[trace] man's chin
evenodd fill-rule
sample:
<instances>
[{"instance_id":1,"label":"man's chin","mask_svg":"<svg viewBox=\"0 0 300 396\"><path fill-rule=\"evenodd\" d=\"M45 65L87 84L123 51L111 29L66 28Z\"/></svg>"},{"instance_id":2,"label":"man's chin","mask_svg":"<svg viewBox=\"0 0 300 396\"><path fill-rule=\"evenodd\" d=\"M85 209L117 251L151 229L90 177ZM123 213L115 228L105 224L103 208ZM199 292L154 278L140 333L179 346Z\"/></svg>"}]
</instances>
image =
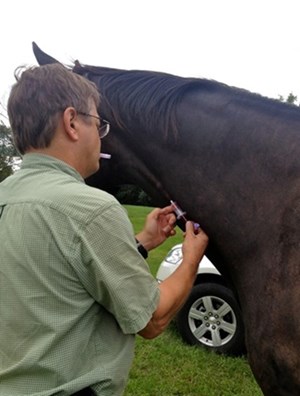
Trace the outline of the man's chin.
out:
<instances>
[{"instance_id":1,"label":"man's chin","mask_svg":"<svg viewBox=\"0 0 300 396\"><path fill-rule=\"evenodd\" d=\"M86 179L90 177L96 173L97 173L100 168L100 163L98 160L97 165L95 165L94 169L91 169L88 173L88 175L84 178Z\"/></svg>"}]
</instances>

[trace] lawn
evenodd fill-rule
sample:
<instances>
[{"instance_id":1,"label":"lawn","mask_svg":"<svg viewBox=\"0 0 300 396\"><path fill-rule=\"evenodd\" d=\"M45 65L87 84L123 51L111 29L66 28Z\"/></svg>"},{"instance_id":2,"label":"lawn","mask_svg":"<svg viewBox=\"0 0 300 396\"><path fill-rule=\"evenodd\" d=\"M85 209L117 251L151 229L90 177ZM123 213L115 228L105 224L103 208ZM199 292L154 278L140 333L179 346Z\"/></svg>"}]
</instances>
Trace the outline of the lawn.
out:
<instances>
[{"instance_id":1,"label":"lawn","mask_svg":"<svg viewBox=\"0 0 300 396\"><path fill-rule=\"evenodd\" d=\"M173 323L161 336L153 340L147 340L137 337L136 354L124 396L263 396L253 377L246 358L235 358L222 356L211 353L201 348L193 347L183 343ZM164 245L150 252L147 261L154 276L161 261L171 246L182 241L182 233L179 229L176 236L167 240ZM152 208L132 206L125 206L136 232L142 228L146 216Z\"/></svg>"}]
</instances>

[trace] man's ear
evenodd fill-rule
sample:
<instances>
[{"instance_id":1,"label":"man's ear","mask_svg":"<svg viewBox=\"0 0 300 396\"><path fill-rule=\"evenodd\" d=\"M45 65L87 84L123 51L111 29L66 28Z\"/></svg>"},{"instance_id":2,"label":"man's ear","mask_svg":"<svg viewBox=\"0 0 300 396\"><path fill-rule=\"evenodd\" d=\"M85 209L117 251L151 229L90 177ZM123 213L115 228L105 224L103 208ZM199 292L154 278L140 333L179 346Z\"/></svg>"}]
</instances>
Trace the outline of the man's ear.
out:
<instances>
[{"instance_id":1,"label":"man's ear","mask_svg":"<svg viewBox=\"0 0 300 396\"><path fill-rule=\"evenodd\" d=\"M73 141L77 141L79 139L78 128L78 116L76 111L73 107L69 107L67 108L66 108L63 114L63 121L64 129L69 139Z\"/></svg>"}]
</instances>

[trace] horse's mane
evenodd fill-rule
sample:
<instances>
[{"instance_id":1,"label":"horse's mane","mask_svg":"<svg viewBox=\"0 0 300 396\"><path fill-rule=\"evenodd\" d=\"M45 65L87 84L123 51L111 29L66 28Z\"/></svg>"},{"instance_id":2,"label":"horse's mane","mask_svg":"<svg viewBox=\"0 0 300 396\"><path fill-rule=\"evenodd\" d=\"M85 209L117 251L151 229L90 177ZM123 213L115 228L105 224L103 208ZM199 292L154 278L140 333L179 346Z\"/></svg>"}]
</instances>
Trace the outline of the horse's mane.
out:
<instances>
[{"instance_id":1,"label":"horse's mane","mask_svg":"<svg viewBox=\"0 0 300 396\"><path fill-rule=\"evenodd\" d=\"M178 125L176 117L176 105L188 91L201 87L202 90L207 90L216 89L218 83L209 80L205 80L194 78L186 78L159 72L135 70L130 71L85 65L81 65L76 62L73 71L86 77L95 83L99 90L105 103L106 110L110 109L112 118L117 121L119 125L129 130L132 123L145 131L156 131L167 137L170 132L175 136L178 131ZM105 78L101 79L104 74Z\"/></svg>"},{"instance_id":2,"label":"horse's mane","mask_svg":"<svg viewBox=\"0 0 300 396\"><path fill-rule=\"evenodd\" d=\"M165 73L139 70L124 70L86 65L82 65L76 60L73 71L86 77L95 83L102 94L105 109L109 112L110 119L115 121L119 126L130 131L132 124L144 131L155 131L167 138L170 133L175 137L178 132L178 124L176 116L176 106L182 99L184 95L197 89L203 93L213 92L224 93L230 91L230 95L237 100L257 109L264 109L271 113L275 113L284 107L289 106L292 113L296 110L297 117L299 117L299 108L285 104L278 100L266 98L243 89L228 86L222 83L213 80L181 77Z\"/></svg>"}]
</instances>

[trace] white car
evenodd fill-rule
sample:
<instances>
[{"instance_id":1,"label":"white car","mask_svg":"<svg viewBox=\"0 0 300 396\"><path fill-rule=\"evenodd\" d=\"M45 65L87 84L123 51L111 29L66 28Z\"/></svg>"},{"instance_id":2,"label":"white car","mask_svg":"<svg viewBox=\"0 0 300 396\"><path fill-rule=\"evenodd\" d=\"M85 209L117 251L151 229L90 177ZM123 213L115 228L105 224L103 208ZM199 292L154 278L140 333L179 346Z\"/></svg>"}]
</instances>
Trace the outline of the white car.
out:
<instances>
[{"instance_id":1,"label":"white car","mask_svg":"<svg viewBox=\"0 0 300 396\"><path fill-rule=\"evenodd\" d=\"M244 328L241 310L234 291L228 284L225 279L209 260L205 255L199 264L198 275L190 295L184 305L178 313L176 317L176 321L179 332L184 340L189 344L202 346L219 353L233 355L240 355L245 353L244 334ZM173 247L169 252L159 267L156 277L159 283L171 275L182 261L182 245L180 244Z\"/></svg>"}]
</instances>

